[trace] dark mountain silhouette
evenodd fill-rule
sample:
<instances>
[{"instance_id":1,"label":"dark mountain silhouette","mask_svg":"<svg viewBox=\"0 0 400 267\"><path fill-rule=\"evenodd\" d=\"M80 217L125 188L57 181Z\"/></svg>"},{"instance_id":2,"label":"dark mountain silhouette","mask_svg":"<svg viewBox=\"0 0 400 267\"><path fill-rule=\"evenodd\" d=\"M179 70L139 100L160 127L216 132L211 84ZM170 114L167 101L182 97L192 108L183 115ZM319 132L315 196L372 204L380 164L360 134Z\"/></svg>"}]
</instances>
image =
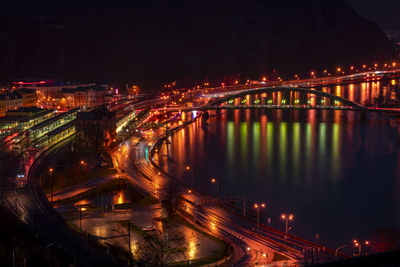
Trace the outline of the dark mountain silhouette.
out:
<instances>
[{"instance_id":1,"label":"dark mountain silhouette","mask_svg":"<svg viewBox=\"0 0 400 267\"><path fill-rule=\"evenodd\" d=\"M259 79L262 74L270 73L275 69L281 74L289 75L342 65L382 62L394 58L393 47L379 27L375 24L360 17L345 0L245 0L157 0L135 1L65 1L7 0L0 3L0 80L6 80L12 77L40 77L84 81L135 82L149 89L155 89L165 82L176 80L178 86L192 85L208 77L209 81L220 81L225 77L236 75L243 79Z\"/></svg>"}]
</instances>

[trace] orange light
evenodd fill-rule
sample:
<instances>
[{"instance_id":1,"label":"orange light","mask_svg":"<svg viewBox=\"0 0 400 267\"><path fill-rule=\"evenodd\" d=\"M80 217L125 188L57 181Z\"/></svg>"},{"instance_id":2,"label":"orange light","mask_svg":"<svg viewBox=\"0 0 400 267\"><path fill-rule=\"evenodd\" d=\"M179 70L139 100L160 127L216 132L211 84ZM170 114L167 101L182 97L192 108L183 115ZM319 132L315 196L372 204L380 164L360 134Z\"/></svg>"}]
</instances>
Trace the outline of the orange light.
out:
<instances>
[{"instance_id":1,"label":"orange light","mask_svg":"<svg viewBox=\"0 0 400 267\"><path fill-rule=\"evenodd\" d=\"M313 70L310 74L311 74L312 77L313 75L314 77L315 73Z\"/></svg>"},{"instance_id":2,"label":"orange light","mask_svg":"<svg viewBox=\"0 0 400 267\"><path fill-rule=\"evenodd\" d=\"M190 166L186 166L186 170L190 170Z\"/></svg>"},{"instance_id":3,"label":"orange light","mask_svg":"<svg viewBox=\"0 0 400 267\"><path fill-rule=\"evenodd\" d=\"M369 241L365 241L365 245L369 245Z\"/></svg>"},{"instance_id":4,"label":"orange light","mask_svg":"<svg viewBox=\"0 0 400 267\"><path fill-rule=\"evenodd\" d=\"M262 81L265 81L263 82L267 81L267 77L264 76L262 79Z\"/></svg>"},{"instance_id":5,"label":"orange light","mask_svg":"<svg viewBox=\"0 0 400 267\"><path fill-rule=\"evenodd\" d=\"M211 178L211 182L214 183L216 182L216 179L215 178Z\"/></svg>"},{"instance_id":6,"label":"orange light","mask_svg":"<svg viewBox=\"0 0 400 267\"><path fill-rule=\"evenodd\" d=\"M341 68L339 66L337 69L337 72L341 72Z\"/></svg>"},{"instance_id":7,"label":"orange light","mask_svg":"<svg viewBox=\"0 0 400 267\"><path fill-rule=\"evenodd\" d=\"M49 171L51 173L54 171L53 168L50 168Z\"/></svg>"},{"instance_id":8,"label":"orange light","mask_svg":"<svg viewBox=\"0 0 400 267\"><path fill-rule=\"evenodd\" d=\"M354 68L354 66L351 66L350 69L353 70Z\"/></svg>"},{"instance_id":9,"label":"orange light","mask_svg":"<svg viewBox=\"0 0 400 267\"><path fill-rule=\"evenodd\" d=\"M293 220L294 218L295 217L291 214L289 217L289 220Z\"/></svg>"},{"instance_id":10,"label":"orange light","mask_svg":"<svg viewBox=\"0 0 400 267\"><path fill-rule=\"evenodd\" d=\"M366 67L365 63L362 67L365 69Z\"/></svg>"},{"instance_id":11,"label":"orange light","mask_svg":"<svg viewBox=\"0 0 400 267\"><path fill-rule=\"evenodd\" d=\"M359 242L355 239L352 241L355 243Z\"/></svg>"},{"instance_id":12,"label":"orange light","mask_svg":"<svg viewBox=\"0 0 400 267\"><path fill-rule=\"evenodd\" d=\"M258 204L254 204L254 208L258 208L259 207Z\"/></svg>"},{"instance_id":13,"label":"orange light","mask_svg":"<svg viewBox=\"0 0 400 267\"><path fill-rule=\"evenodd\" d=\"M392 65L394 67L396 67L396 62L393 62Z\"/></svg>"},{"instance_id":14,"label":"orange light","mask_svg":"<svg viewBox=\"0 0 400 267\"><path fill-rule=\"evenodd\" d=\"M190 190L189 188L188 193L191 194L192 192L191 188Z\"/></svg>"},{"instance_id":15,"label":"orange light","mask_svg":"<svg viewBox=\"0 0 400 267\"><path fill-rule=\"evenodd\" d=\"M261 206L263 208L265 208L266 205L264 204L266 203L262 203Z\"/></svg>"},{"instance_id":16,"label":"orange light","mask_svg":"<svg viewBox=\"0 0 400 267\"><path fill-rule=\"evenodd\" d=\"M281 219L285 219L286 217L285 213L284 215L283 213L281 216Z\"/></svg>"},{"instance_id":17,"label":"orange light","mask_svg":"<svg viewBox=\"0 0 400 267\"><path fill-rule=\"evenodd\" d=\"M239 83L237 79L235 82L235 84L238 84Z\"/></svg>"}]
</instances>

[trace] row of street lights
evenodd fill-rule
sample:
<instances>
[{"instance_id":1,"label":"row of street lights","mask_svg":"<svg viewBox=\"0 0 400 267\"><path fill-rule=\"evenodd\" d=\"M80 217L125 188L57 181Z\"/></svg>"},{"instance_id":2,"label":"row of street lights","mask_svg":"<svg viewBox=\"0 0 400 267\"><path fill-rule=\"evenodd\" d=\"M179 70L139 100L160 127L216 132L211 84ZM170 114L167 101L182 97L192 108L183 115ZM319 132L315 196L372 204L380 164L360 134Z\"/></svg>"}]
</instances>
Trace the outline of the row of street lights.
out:
<instances>
[{"instance_id":1,"label":"row of street lights","mask_svg":"<svg viewBox=\"0 0 400 267\"><path fill-rule=\"evenodd\" d=\"M353 254L353 256L361 256L362 246L362 245L369 246L370 242L368 240L364 241L364 243L357 241L359 240L354 239L353 241L353 245L358 248L358 254ZM335 249L335 258L337 261L338 255L339 250L350 246L350 244L346 244L346 245L341 246Z\"/></svg>"},{"instance_id":2,"label":"row of street lights","mask_svg":"<svg viewBox=\"0 0 400 267\"><path fill-rule=\"evenodd\" d=\"M285 235L287 235L289 230L293 228L290 227L288 229L288 223L294 220L294 215L292 214L283 214L282 213L281 218L285 223ZM256 203L255 202L254 207L257 211L257 233L259 233L260 217L260 207L261 209L266 207L266 203ZM219 179L215 178L216 177L211 177L210 180L211 183L216 185L216 192L218 196L219 190ZM186 164L185 170L191 173L192 187L193 188L194 187L194 183L193 172L190 166ZM188 194L192 193L192 189L188 189Z\"/></svg>"}]
</instances>

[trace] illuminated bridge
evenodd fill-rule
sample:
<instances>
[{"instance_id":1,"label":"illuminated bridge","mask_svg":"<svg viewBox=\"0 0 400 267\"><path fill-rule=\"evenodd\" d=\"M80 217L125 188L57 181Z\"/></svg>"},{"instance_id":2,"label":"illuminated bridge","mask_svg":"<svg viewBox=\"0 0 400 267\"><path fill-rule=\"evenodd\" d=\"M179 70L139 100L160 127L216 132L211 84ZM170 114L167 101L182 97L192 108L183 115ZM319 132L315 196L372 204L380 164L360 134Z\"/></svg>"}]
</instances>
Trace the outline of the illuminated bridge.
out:
<instances>
[{"instance_id":1,"label":"illuminated bridge","mask_svg":"<svg viewBox=\"0 0 400 267\"><path fill-rule=\"evenodd\" d=\"M361 105L344 98L331 94L316 90L306 88L290 87L268 87L264 88L242 90L238 92L223 94L217 99L198 109L198 110L217 109L238 109L242 108L269 109L334 109L357 110L360 111L367 110L367 108Z\"/></svg>"}]
</instances>

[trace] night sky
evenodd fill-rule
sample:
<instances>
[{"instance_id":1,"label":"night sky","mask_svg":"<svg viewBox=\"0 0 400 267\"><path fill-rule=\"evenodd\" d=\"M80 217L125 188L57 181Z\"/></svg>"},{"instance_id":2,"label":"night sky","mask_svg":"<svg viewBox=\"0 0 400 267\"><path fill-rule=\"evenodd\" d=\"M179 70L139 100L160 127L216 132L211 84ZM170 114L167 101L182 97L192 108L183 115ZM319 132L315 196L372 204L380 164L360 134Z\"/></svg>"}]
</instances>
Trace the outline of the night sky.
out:
<instances>
[{"instance_id":1,"label":"night sky","mask_svg":"<svg viewBox=\"0 0 400 267\"><path fill-rule=\"evenodd\" d=\"M338 66L369 64L391 60L396 55L393 47L381 29L400 28L400 21L396 13L400 8L399 0L192 0L148 0L144 1L100 0L0 0L0 81L6 81L10 79L46 77L57 79L84 81L135 83L142 87L157 88L167 82L175 81L183 87L207 81L217 83L239 79L257 79L264 75L290 77L296 74L309 76L310 70L320 71Z\"/></svg>"},{"instance_id":2,"label":"night sky","mask_svg":"<svg viewBox=\"0 0 400 267\"><path fill-rule=\"evenodd\" d=\"M400 28L400 0L349 0L350 3L357 12L362 16L377 23L384 29L391 29Z\"/></svg>"}]
</instances>

